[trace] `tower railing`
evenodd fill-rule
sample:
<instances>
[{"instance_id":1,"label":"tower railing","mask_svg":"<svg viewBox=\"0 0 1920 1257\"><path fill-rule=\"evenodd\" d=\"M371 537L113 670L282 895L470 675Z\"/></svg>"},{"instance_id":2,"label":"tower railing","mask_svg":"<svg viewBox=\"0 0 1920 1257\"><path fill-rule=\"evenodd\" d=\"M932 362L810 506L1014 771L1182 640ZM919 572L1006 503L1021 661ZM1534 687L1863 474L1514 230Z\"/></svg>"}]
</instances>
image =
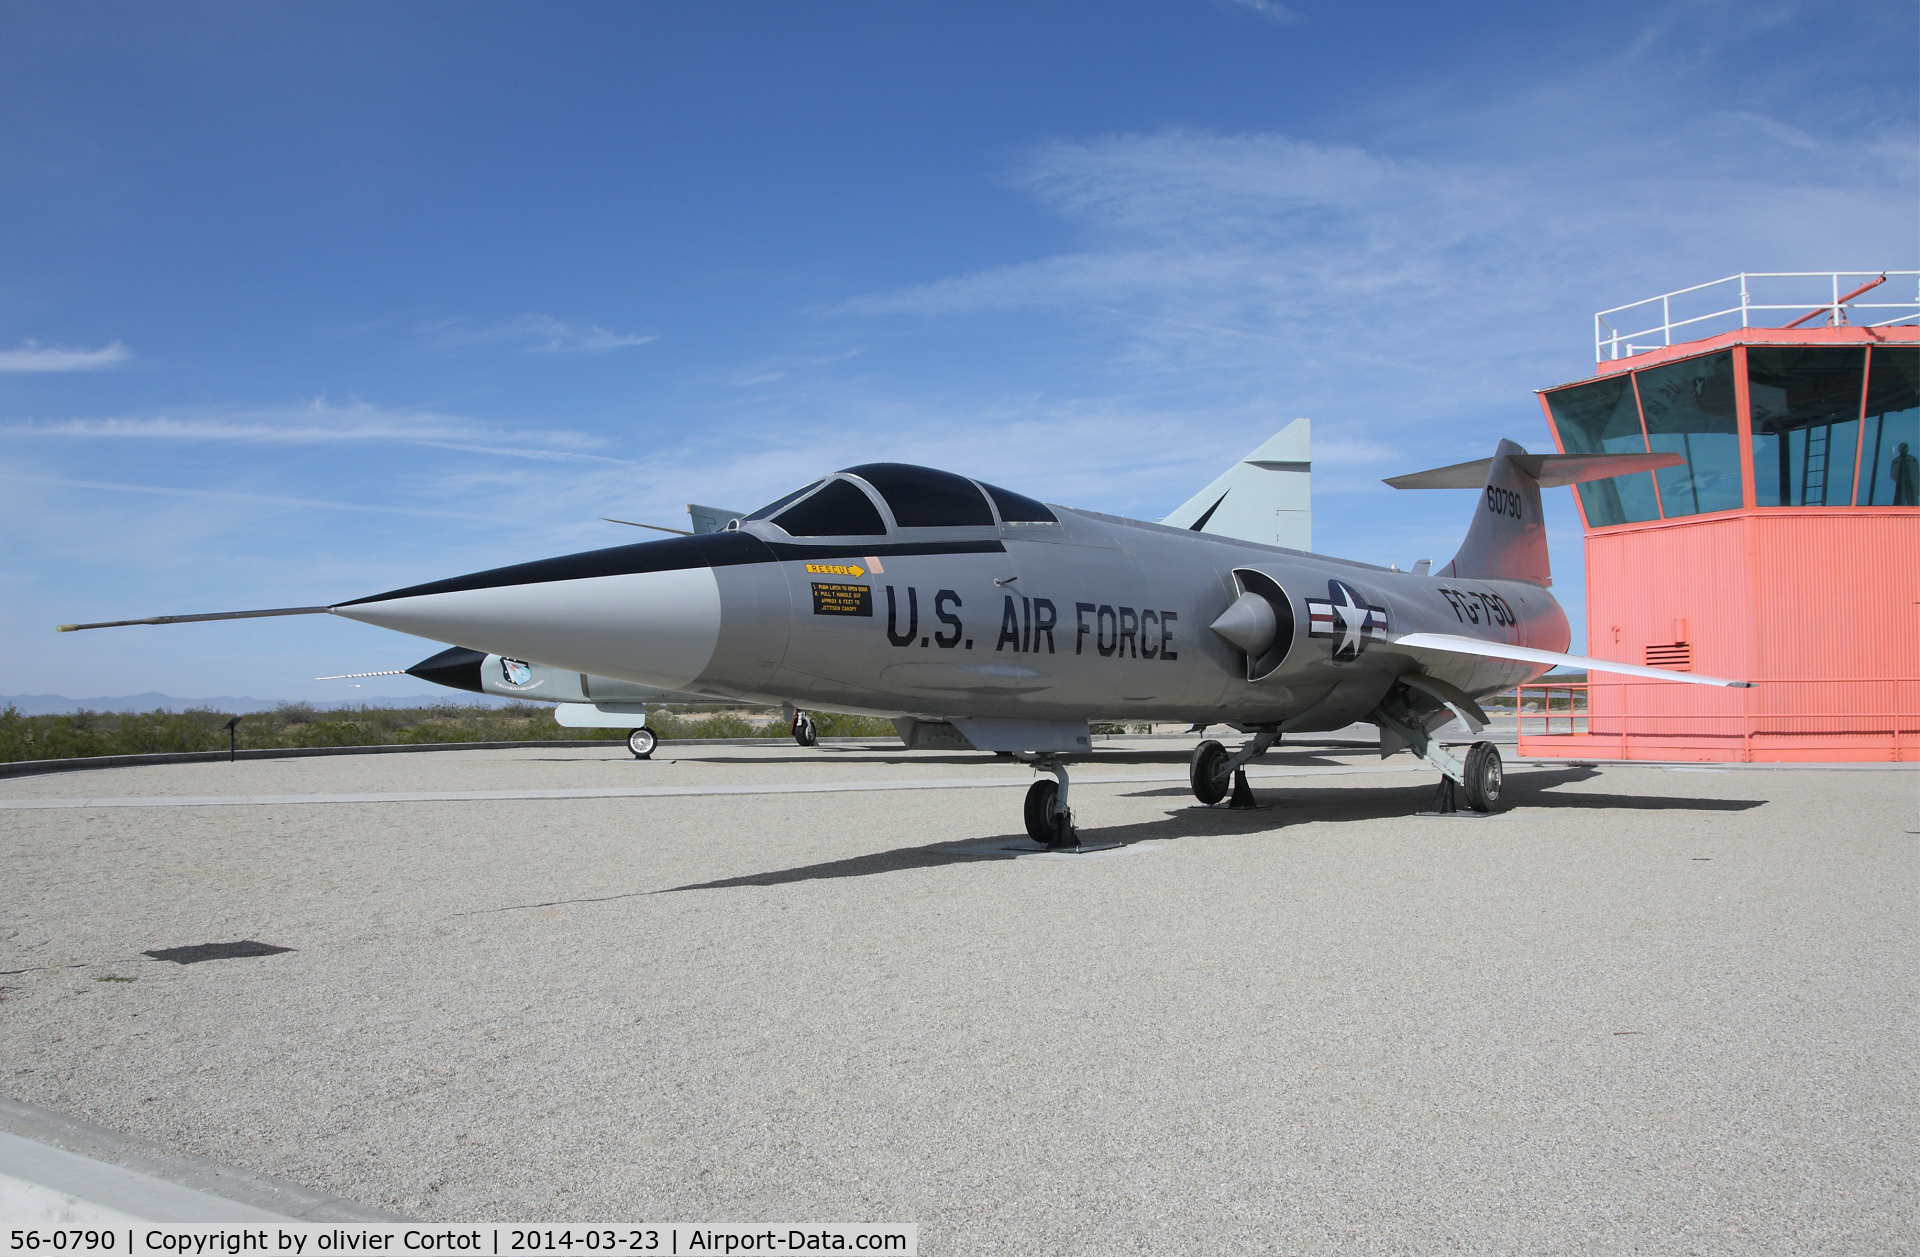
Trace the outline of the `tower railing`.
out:
<instances>
[{"instance_id":1,"label":"tower railing","mask_svg":"<svg viewBox=\"0 0 1920 1257\"><path fill-rule=\"evenodd\" d=\"M1680 328L1699 329L1680 338L1683 343L1733 327L1795 327L1824 316L1827 326L1849 326L1852 312L1869 315L1856 326L1877 327L1920 321L1920 271L1907 271L1742 273L1599 312L1593 317L1597 363L1671 346ZM1766 296L1792 296L1792 300L1756 301L1755 281L1767 281L1760 286L1783 290ZM1701 304L1716 307L1705 313L1685 313ZM1628 331L1625 327L1657 317L1658 321ZM1799 316L1781 323L1770 317L1791 313ZM1726 322L1725 328L1700 327L1716 321ZM1675 317L1676 299L1681 304L1684 317ZM1878 300L1860 300L1869 293Z\"/></svg>"}]
</instances>

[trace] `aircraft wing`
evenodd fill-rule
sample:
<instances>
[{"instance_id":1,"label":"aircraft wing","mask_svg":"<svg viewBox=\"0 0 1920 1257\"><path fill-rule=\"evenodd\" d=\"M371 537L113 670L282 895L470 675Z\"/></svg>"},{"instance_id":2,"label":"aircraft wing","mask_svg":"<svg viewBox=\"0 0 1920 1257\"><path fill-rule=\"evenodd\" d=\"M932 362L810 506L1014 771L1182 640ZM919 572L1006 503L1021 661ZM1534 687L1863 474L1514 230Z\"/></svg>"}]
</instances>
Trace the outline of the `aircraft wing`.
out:
<instances>
[{"instance_id":1,"label":"aircraft wing","mask_svg":"<svg viewBox=\"0 0 1920 1257\"><path fill-rule=\"evenodd\" d=\"M1412 633L1393 639L1395 645L1530 662L1545 663L1675 682L1738 688L1752 688L1750 682L1637 665L1492 642L1453 635L1432 633Z\"/></svg>"}]
</instances>

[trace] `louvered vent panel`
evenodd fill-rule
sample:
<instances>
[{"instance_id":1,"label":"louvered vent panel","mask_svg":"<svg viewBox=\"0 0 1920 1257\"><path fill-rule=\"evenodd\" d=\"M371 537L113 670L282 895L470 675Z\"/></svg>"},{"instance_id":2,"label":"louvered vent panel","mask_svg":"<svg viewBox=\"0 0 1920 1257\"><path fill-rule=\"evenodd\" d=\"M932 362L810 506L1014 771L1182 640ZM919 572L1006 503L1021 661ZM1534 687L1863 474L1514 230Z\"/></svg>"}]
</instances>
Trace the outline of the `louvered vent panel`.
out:
<instances>
[{"instance_id":1,"label":"louvered vent panel","mask_svg":"<svg viewBox=\"0 0 1920 1257\"><path fill-rule=\"evenodd\" d=\"M1692 664L1691 644L1684 642L1645 646L1645 666L1668 668L1680 671L1690 671Z\"/></svg>"}]
</instances>

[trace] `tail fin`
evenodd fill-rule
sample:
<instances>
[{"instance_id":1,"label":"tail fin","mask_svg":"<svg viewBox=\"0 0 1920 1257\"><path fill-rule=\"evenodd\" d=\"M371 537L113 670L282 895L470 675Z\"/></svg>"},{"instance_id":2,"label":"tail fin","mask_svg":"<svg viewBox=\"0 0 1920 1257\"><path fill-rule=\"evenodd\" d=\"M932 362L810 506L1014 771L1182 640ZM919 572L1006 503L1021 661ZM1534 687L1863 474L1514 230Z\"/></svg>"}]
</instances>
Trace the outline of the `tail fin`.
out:
<instances>
[{"instance_id":1,"label":"tail fin","mask_svg":"<svg viewBox=\"0 0 1920 1257\"><path fill-rule=\"evenodd\" d=\"M1482 498L1463 544L1450 563L1434 572L1435 576L1526 581L1547 586L1552 584L1539 489L1654 470L1684 462L1680 454L1531 455L1515 442L1502 439L1493 457L1385 480L1395 489L1483 487Z\"/></svg>"}]
</instances>

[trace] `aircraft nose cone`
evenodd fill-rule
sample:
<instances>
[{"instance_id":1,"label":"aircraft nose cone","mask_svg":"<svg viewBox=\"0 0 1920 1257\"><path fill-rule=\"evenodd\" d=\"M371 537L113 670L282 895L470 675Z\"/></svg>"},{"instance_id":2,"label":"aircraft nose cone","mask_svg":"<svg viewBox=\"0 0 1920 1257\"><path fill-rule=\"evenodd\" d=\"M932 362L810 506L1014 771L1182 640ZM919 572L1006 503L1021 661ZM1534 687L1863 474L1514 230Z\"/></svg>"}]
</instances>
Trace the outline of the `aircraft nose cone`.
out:
<instances>
[{"instance_id":1,"label":"aircraft nose cone","mask_svg":"<svg viewBox=\"0 0 1920 1257\"><path fill-rule=\"evenodd\" d=\"M1277 631L1277 622L1272 606L1267 599L1252 592L1242 594L1210 627L1213 632L1242 650L1252 659L1261 657L1274 642Z\"/></svg>"},{"instance_id":2,"label":"aircraft nose cone","mask_svg":"<svg viewBox=\"0 0 1920 1257\"><path fill-rule=\"evenodd\" d=\"M713 570L706 566L546 580L536 564L400 590L332 608L343 617L443 642L458 642L474 650L666 689L683 689L699 678L712 659L720 634L721 601Z\"/></svg>"}]
</instances>

